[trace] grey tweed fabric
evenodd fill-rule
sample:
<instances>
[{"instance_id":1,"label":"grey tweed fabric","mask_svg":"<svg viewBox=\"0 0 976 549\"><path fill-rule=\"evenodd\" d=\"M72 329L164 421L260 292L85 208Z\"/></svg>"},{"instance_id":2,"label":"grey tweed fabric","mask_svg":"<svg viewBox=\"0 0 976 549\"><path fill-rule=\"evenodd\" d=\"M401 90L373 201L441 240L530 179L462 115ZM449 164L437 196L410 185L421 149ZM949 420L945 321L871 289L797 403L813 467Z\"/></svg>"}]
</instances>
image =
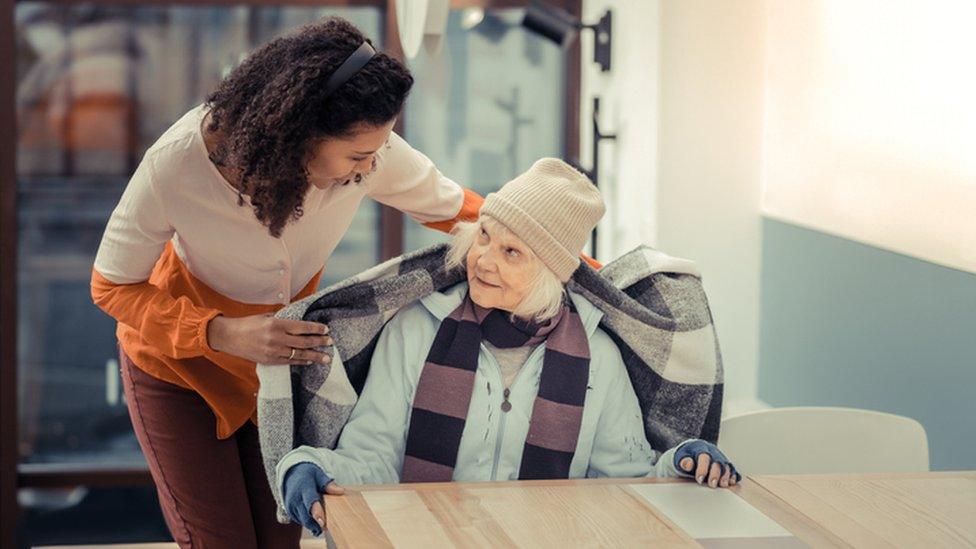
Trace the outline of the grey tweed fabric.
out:
<instances>
[{"instance_id":1,"label":"grey tweed fabric","mask_svg":"<svg viewBox=\"0 0 976 549\"><path fill-rule=\"evenodd\" d=\"M568 288L585 297L605 313L600 324L620 349L642 410L647 440L656 451L663 452L687 438L701 438L715 443L718 439L723 386L721 357L712 319L697 267L691 261L674 258L643 245L606 265L598 272L583 262L573 275ZM278 496L275 464L289 451L301 445L333 448L364 386L374 346L385 323L403 307L435 291L442 290L466 279L462 268L449 271L444 267L447 245L440 244L395 258L314 294L279 311L278 317L328 323L335 347L319 349L332 354L332 364L305 366L259 365L258 421L262 455L273 493ZM279 500L278 520L289 521Z\"/></svg>"}]
</instances>

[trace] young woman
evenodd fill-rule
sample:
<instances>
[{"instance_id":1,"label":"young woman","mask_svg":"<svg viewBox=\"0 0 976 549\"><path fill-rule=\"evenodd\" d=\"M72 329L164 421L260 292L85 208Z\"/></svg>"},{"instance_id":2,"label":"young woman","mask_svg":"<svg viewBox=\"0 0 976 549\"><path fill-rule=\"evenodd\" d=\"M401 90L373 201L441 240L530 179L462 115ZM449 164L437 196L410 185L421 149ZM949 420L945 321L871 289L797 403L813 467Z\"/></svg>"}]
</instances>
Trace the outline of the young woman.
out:
<instances>
[{"instance_id":1,"label":"young woman","mask_svg":"<svg viewBox=\"0 0 976 549\"><path fill-rule=\"evenodd\" d=\"M391 131L413 81L407 69L393 58L375 51L359 30L342 19L329 19L275 40L253 53L200 105L183 116L147 151L108 224L95 261L91 285L94 302L118 321L122 373L130 415L157 488L167 524L181 547L297 547L301 528L277 524L275 505L262 465L256 429L257 362L295 365L329 360L313 348L332 343L323 325L274 319L273 312L316 291L322 270L346 231L362 198L368 197L398 209L429 226L448 231L455 220L475 217L482 199L441 175L432 163Z\"/></svg>"}]
</instances>

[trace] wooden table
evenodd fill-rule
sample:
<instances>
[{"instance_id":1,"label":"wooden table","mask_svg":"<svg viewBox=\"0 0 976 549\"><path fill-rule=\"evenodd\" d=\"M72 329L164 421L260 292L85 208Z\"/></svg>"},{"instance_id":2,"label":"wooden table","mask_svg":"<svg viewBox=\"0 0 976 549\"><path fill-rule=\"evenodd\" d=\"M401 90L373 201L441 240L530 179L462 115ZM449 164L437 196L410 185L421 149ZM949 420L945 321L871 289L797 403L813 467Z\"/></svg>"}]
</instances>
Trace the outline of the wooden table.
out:
<instances>
[{"instance_id":1,"label":"wooden table","mask_svg":"<svg viewBox=\"0 0 976 549\"><path fill-rule=\"evenodd\" d=\"M739 495L802 539L812 544L861 547L976 547L976 471L958 472L800 476L757 476L744 486Z\"/></svg>"},{"instance_id":2,"label":"wooden table","mask_svg":"<svg viewBox=\"0 0 976 549\"><path fill-rule=\"evenodd\" d=\"M346 495L327 497L329 529L338 547L579 547L630 547L639 546L728 548L819 547L976 547L976 472L952 473L750 477L731 490L710 490L685 481L669 479L600 479L495 483L444 483L346 487Z\"/></svg>"}]
</instances>

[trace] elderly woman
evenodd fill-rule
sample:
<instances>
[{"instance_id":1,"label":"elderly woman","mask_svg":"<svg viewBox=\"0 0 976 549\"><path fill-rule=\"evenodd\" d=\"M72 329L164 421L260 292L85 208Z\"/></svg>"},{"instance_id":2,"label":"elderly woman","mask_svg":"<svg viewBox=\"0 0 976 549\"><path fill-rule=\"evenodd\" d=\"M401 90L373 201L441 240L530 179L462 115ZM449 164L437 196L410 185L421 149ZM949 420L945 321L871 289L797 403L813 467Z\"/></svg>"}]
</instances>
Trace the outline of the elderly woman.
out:
<instances>
[{"instance_id":1,"label":"elderly woman","mask_svg":"<svg viewBox=\"0 0 976 549\"><path fill-rule=\"evenodd\" d=\"M590 232L605 212L600 194L587 178L559 159L543 159L484 201L479 221L457 226L448 258L449 267L466 266L467 281L428 296L400 311L385 327L376 345L366 385L335 450L301 447L287 454L276 467L288 515L318 535L326 522L320 494L342 494L338 485L431 481L482 481L590 477L693 476L712 487L734 485L739 477L729 460L709 442L689 440L661 455L649 446L644 434L641 411L618 348L598 326L602 313L591 303L566 288Z\"/></svg>"}]
</instances>

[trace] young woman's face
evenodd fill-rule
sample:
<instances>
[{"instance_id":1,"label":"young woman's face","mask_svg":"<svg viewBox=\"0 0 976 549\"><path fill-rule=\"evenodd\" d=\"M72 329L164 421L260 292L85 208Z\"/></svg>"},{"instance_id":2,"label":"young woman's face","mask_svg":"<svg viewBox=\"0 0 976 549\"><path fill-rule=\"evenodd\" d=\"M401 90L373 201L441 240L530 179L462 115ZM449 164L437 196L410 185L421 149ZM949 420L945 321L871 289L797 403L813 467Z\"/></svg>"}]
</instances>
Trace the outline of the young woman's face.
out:
<instances>
[{"instance_id":1,"label":"young woman's face","mask_svg":"<svg viewBox=\"0 0 976 549\"><path fill-rule=\"evenodd\" d=\"M467 272L470 294L473 301L481 307L501 309L510 312L514 311L528 293L532 279L538 274L541 263L522 241L502 226L494 222L482 222L477 238L467 253Z\"/></svg>"},{"instance_id":2,"label":"young woman's face","mask_svg":"<svg viewBox=\"0 0 976 549\"><path fill-rule=\"evenodd\" d=\"M333 185L355 180L356 176L365 176L373 169L376 152L388 141L396 120L392 120L385 125L376 126L362 124L354 128L352 133L349 137L324 139L314 146L307 166L309 182L318 188L323 189Z\"/></svg>"}]
</instances>

